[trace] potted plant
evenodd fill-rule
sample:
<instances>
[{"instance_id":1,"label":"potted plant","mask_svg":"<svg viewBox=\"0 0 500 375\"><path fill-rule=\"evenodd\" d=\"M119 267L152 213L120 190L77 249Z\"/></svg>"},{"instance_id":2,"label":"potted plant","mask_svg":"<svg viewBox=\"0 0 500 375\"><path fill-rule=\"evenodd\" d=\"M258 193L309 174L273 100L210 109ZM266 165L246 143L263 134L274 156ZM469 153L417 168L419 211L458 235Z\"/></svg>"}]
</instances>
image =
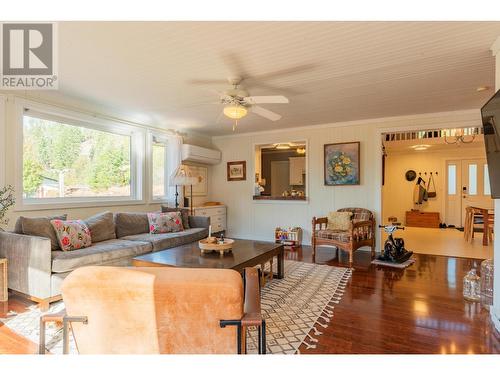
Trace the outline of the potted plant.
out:
<instances>
[{"instance_id":1,"label":"potted plant","mask_svg":"<svg viewBox=\"0 0 500 375\"><path fill-rule=\"evenodd\" d=\"M10 220L6 216L9 208L15 204L14 189L10 184L0 189L0 231L4 231L3 230L2 226L6 226Z\"/></svg>"}]
</instances>

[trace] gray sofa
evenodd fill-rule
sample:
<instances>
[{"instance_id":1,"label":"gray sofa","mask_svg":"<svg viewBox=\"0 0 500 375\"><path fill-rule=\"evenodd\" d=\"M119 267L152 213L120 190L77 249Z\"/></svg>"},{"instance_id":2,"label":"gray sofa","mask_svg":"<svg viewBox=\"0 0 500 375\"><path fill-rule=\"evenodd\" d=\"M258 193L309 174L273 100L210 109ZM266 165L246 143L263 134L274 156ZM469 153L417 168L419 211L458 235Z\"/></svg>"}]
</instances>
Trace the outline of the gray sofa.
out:
<instances>
[{"instance_id":1,"label":"gray sofa","mask_svg":"<svg viewBox=\"0 0 500 375\"><path fill-rule=\"evenodd\" d=\"M92 246L80 250L62 251L59 247L49 221L56 217L42 218L28 218L20 217L13 232L0 232L0 256L8 259L8 288L22 294L41 304L42 309L48 307L48 303L60 299L60 288L63 280L72 271L81 266L100 265L129 266L132 258L139 255L175 247L207 237L211 218L190 216L184 211L185 226L190 227L181 232L157 234L149 234L149 223L146 213L112 213L106 212L85 220L91 231ZM64 214L56 218L66 218Z\"/></svg>"}]
</instances>

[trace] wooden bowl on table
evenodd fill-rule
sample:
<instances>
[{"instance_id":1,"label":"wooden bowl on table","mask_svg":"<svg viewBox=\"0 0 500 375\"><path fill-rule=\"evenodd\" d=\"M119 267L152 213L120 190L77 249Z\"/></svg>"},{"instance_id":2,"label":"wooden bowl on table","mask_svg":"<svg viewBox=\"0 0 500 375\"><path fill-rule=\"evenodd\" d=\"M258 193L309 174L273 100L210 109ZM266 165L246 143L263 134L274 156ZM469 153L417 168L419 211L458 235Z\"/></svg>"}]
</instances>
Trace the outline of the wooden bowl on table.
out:
<instances>
[{"instance_id":1,"label":"wooden bowl on table","mask_svg":"<svg viewBox=\"0 0 500 375\"><path fill-rule=\"evenodd\" d=\"M231 252L234 241L233 239L224 239L224 243L220 244L216 242L209 242L211 238L207 238L199 241L199 247L201 251L202 254L209 252L216 251L217 253L218 251L221 256L225 254L227 252Z\"/></svg>"}]
</instances>

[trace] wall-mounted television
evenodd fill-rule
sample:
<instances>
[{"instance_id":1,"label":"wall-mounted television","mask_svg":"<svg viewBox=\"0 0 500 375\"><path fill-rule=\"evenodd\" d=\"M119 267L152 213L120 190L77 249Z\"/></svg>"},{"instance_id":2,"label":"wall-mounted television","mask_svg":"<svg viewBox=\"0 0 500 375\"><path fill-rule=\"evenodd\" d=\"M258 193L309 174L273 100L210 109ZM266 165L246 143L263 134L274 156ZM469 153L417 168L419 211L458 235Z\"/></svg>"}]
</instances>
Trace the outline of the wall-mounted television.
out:
<instances>
[{"instance_id":1,"label":"wall-mounted television","mask_svg":"<svg viewBox=\"0 0 500 375\"><path fill-rule=\"evenodd\" d=\"M488 167L490 181L491 193L492 198L499 199L500 197L500 90L498 90L494 96L481 108L481 112L484 134L484 138Z\"/></svg>"}]
</instances>

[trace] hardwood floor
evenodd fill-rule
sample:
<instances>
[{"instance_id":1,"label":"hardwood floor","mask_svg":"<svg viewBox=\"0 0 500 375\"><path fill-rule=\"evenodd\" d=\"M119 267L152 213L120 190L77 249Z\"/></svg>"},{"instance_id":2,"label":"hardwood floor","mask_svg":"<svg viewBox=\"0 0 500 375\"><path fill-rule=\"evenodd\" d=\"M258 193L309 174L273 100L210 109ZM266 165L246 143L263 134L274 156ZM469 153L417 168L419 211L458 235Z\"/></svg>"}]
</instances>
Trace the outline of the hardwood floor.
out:
<instances>
[{"instance_id":1,"label":"hardwood floor","mask_svg":"<svg viewBox=\"0 0 500 375\"><path fill-rule=\"evenodd\" d=\"M462 298L462 277L472 266L479 267L480 260L416 254L416 263L402 272L370 266L370 252L356 251L354 259L354 270L340 304L335 308L332 320L327 328L317 327L323 334L315 337L319 339L315 349L306 349L305 344L300 347L301 354L332 353L435 353L440 354L457 353L500 353L500 336L491 325L488 312L476 304L465 302ZM0 323L0 353L36 353L37 348L35 344L15 334ZM348 261L347 253L342 253L339 263L332 248L318 247L316 262L336 266L345 266ZM22 312L33 303L13 296L8 303L0 303L0 316L4 318L9 311ZM304 247L294 252L286 251L287 259L312 262L311 248Z\"/></svg>"},{"instance_id":2,"label":"hardwood floor","mask_svg":"<svg viewBox=\"0 0 500 375\"><path fill-rule=\"evenodd\" d=\"M479 268L480 260L419 254L415 254L416 262L405 270L401 271L377 267L370 264L370 253L357 251L355 255L354 270L340 304L335 308L332 320L327 328L316 327L323 332L315 349L306 349L305 344L300 347L301 354L324 353L342 353L346 354L367 353L377 354L400 353L445 354L500 353L500 336L490 322L489 312L481 308L479 303L468 303L462 299L462 278L471 267ZM317 251L316 262L336 266L340 264L334 257L335 249L323 247ZM311 249L303 248L295 254L288 252L288 258L305 261L311 261ZM340 265L348 263L348 256L345 252L341 257Z\"/></svg>"},{"instance_id":3,"label":"hardwood floor","mask_svg":"<svg viewBox=\"0 0 500 375\"><path fill-rule=\"evenodd\" d=\"M0 322L0 354L33 354L37 353L38 349L37 345L31 341L15 333ZM17 296L10 294L8 302L0 302L0 318L6 318L10 312L15 312L20 313L26 311L29 306L35 303Z\"/></svg>"}]
</instances>

